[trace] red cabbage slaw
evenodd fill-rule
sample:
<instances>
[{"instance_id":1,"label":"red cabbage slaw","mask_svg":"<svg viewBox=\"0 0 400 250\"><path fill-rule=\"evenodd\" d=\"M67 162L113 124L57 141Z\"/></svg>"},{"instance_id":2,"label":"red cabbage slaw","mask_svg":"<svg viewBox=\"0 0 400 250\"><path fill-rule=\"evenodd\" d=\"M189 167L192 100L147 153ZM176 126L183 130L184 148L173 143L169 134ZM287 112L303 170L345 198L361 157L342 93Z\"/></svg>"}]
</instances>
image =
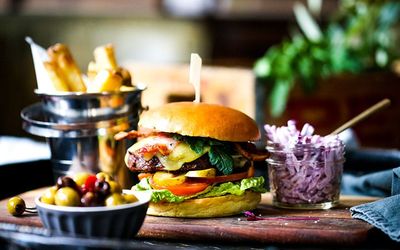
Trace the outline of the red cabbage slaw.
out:
<instances>
[{"instance_id":1,"label":"red cabbage slaw","mask_svg":"<svg viewBox=\"0 0 400 250\"><path fill-rule=\"evenodd\" d=\"M276 201L281 203L290 204L315 204L335 201L339 199L341 176L342 176L344 157L344 146L337 135L321 136L317 135L313 135L314 129L311 125L305 124L301 130L297 129L295 121L289 120L287 126L278 127L267 125L264 126L268 140L267 149L272 154L268 160L269 166L269 173L270 187Z\"/></svg>"},{"instance_id":2,"label":"red cabbage slaw","mask_svg":"<svg viewBox=\"0 0 400 250\"><path fill-rule=\"evenodd\" d=\"M247 221L257 221L261 220L280 221L278 220L287 221L306 221L310 220L316 222L320 220L320 218L319 217L303 216L295 216L287 217L289 216L271 217L262 217L260 214L259 216L255 215L252 211L246 211L243 213L246 218L247 218Z\"/></svg>"}]
</instances>

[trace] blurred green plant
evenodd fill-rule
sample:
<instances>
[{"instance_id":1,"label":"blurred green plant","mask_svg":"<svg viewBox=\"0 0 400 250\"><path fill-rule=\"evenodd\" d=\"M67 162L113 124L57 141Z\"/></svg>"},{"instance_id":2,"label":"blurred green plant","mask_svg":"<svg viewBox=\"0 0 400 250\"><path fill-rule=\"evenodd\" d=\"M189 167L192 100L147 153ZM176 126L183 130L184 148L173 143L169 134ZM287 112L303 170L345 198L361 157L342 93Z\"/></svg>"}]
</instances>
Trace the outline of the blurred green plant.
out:
<instances>
[{"instance_id":1,"label":"blurred green plant","mask_svg":"<svg viewBox=\"0 0 400 250\"><path fill-rule=\"evenodd\" d=\"M400 1L348 0L342 0L339 9L332 19L322 32L303 5L298 3L294 8L297 20L302 32L297 32L290 38L275 46L268 49L264 56L256 61L254 68L255 75L266 83L269 89L268 98L270 112L273 117L280 116L285 110L290 91L297 82L306 93L312 93L316 88L319 80L335 75L345 73L358 73L368 71L389 69L392 61L400 56L399 35Z\"/></svg>"}]
</instances>

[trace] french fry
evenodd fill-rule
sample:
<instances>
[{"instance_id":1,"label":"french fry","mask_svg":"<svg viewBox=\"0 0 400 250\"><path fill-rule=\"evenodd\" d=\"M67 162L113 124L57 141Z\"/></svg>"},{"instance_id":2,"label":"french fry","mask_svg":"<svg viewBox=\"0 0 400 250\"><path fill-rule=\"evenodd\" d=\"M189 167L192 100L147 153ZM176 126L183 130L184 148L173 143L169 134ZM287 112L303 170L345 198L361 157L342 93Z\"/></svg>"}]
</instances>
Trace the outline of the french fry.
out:
<instances>
[{"instance_id":1,"label":"french fry","mask_svg":"<svg viewBox=\"0 0 400 250\"><path fill-rule=\"evenodd\" d=\"M123 80L122 84L125 86L132 86L132 78L130 73L127 69L120 67L118 67L117 72L122 78Z\"/></svg>"},{"instance_id":2,"label":"french fry","mask_svg":"<svg viewBox=\"0 0 400 250\"><path fill-rule=\"evenodd\" d=\"M88 65L87 75L90 81L93 81L97 74L99 70L98 69L97 65L94 61L90 61Z\"/></svg>"},{"instance_id":3,"label":"french fry","mask_svg":"<svg viewBox=\"0 0 400 250\"><path fill-rule=\"evenodd\" d=\"M95 48L94 53L95 62L97 66L98 70L108 69L115 70L116 70L118 66L115 57L114 48L112 44L109 44Z\"/></svg>"},{"instance_id":4,"label":"french fry","mask_svg":"<svg viewBox=\"0 0 400 250\"><path fill-rule=\"evenodd\" d=\"M60 91L69 91L68 83L64 80L64 78L61 73L57 66L54 62L44 62L44 66L49 76L55 90Z\"/></svg>"},{"instance_id":5,"label":"french fry","mask_svg":"<svg viewBox=\"0 0 400 250\"><path fill-rule=\"evenodd\" d=\"M103 92L114 91L118 91L122 85L123 78L115 71L111 70L104 69L106 70L102 70L97 74L92 83L91 82L88 86L87 92Z\"/></svg>"},{"instance_id":6,"label":"french fry","mask_svg":"<svg viewBox=\"0 0 400 250\"><path fill-rule=\"evenodd\" d=\"M86 92L86 87L81 76L81 73L74 60L67 46L63 44L58 43L50 47L47 51L51 61L55 62L58 66L61 74L68 85L70 91L79 92Z\"/></svg>"},{"instance_id":7,"label":"french fry","mask_svg":"<svg viewBox=\"0 0 400 250\"><path fill-rule=\"evenodd\" d=\"M115 58L114 49L112 44L108 44L106 45L97 47L94 51L94 58L95 60L90 62L88 66L88 69L87 74L90 81L94 81L95 78L98 73L102 70L108 69L109 70L117 70L118 68L117 63ZM121 77L123 77L122 74Z\"/></svg>"},{"instance_id":8,"label":"french fry","mask_svg":"<svg viewBox=\"0 0 400 250\"><path fill-rule=\"evenodd\" d=\"M86 92L86 86L85 86L79 69L75 64L70 61L70 57L65 56L61 56L59 60L59 64L64 74L64 75L68 80L69 85L71 90L75 92Z\"/></svg>"},{"instance_id":9,"label":"french fry","mask_svg":"<svg viewBox=\"0 0 400 250\"><path fill-rule=\"evenodd\" d=\"M114 47L110 44L97 47L94 51L94 61L91 61L88 65L87 77L83 77L72 56L67 46L59 43L48 48L47 52L51 61L45 62L45 67L55 88L59 91L84 92L97 92L120 91L122 86L128 87L132 87L132 78L130 72L126 69L118 66L114 53Z\"/></svg>"}]
</instances>

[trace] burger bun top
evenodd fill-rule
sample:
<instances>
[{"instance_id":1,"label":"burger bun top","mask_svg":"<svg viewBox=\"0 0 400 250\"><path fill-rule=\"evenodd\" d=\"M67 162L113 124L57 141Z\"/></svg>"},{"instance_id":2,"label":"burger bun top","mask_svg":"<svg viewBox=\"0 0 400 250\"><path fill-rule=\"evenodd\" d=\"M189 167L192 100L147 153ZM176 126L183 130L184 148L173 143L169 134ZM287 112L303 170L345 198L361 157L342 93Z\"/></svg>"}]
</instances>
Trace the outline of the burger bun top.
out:
<instances>
[{"instance_id":1,"label":"burger bun top","mask_svg":"<svg viewBox=\"0 0 400 250\"><path fill-rule=\"evenodd\" d=\"M141 128L150 129L162 132L175 133L187 136L207 137L223 141L239 142L250 141L254 141L260 139L260 133L254 120L245 114L237 110L224 106L213 104L186 102L173 102L147 111L142 114L138 124L140 130Z\"/></svg>"}]
</instances>

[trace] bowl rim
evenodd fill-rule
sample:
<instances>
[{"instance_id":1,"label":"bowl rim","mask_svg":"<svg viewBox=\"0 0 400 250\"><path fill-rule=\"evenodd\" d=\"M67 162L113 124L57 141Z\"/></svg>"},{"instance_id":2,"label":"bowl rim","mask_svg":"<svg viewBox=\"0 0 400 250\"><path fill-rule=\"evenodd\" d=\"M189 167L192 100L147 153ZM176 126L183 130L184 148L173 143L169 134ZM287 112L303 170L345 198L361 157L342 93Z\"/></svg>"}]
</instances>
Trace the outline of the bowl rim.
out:
<instances>
[{"instance_id":1,"label":"bowl rim","mask_svg":"<svg viewBox=\"0 0 400 250\"><path fill-rule=\"evenodd\" d=\"M89 207L82 207L64 206L60 206L48 204L41 202L40 199L42 195L37 196L35 199L35 203L38 209L41 208L61 212L72 212L76 213L87 212L99 212L114 211L137 207L145 205L149 203L151 198L151 192L143 192L135 194L139 200L135 202L131 203L125 204L109 207L105 206Z\"/></svg>"}]
</instances>

